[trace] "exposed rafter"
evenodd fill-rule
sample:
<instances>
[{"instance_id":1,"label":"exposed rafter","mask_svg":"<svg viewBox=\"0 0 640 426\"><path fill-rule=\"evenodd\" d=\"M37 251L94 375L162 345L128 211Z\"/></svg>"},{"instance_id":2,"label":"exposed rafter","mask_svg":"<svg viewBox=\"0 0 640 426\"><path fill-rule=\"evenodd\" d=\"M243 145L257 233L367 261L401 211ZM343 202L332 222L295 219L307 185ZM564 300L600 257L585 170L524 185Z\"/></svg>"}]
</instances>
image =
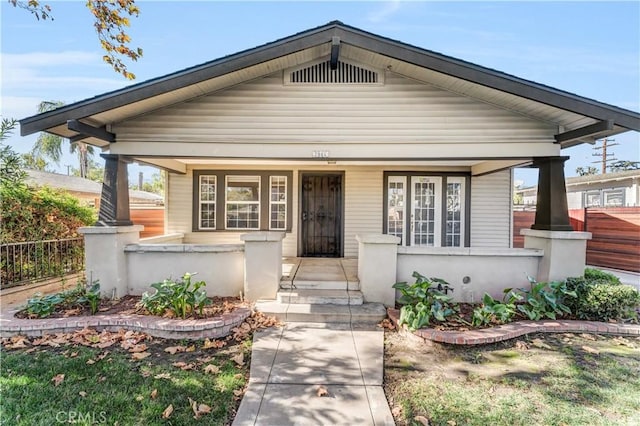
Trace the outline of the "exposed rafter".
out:
<instances>
[{"instance_id":1,"label":"exposed rafter","mask_svg":"<svg viewBox=\"0 0 640 426\"><path fill-rule=\"evenodd\" d=\"M107 131L105 126L99 127L95 127L81 122L77 120L73 119L67 121L67 129L80 133L80 135L74 137L71 139L75 141L91 137L92 137L111 143L116 143L116 135L113 133Z\"/></svg>"},{"instance_id":2,"label":"exposed rafter","mask_svg":"<svg viewBox=\"0 0 640 426\"><path fill-rule=\"evenodd\" d=\"M580 128L558 134L554 136L557 144L558 143L565 147L569 147L579 143L586 138L596 138L603 133L613 130L614 126L614 120L603 120L593 124Z\"/></svg>"},{"instance_id":3,"label":"exposed rafter","mask_svg":"<svg viewBox=\"0 0 640 426\"><path fill-rule=\"evenodd\" d=\"M338 65L339 56L340 48L340 37L334 36L332 38L331 50L330 61L330 69L332 70L336 70Z\"/></svg>"}]
</instances>

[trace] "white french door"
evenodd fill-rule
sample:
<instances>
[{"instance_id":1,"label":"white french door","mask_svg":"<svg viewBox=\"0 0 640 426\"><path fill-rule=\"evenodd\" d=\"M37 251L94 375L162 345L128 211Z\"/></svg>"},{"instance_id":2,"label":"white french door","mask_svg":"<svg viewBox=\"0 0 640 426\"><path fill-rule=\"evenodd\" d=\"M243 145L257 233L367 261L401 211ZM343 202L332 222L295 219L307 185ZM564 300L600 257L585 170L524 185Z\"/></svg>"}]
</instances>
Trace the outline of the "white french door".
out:
<instances>
[{"instance_id":1,"label":"white french door","mask_svg":"<svg viewBox=\"0 0 640 426\"><path fill-rule=\"evenodd\" d=\"M441 203L442 197L442 178L429 176L411 176L411 218L410 235L411 245L416 246L422 246L437 247L441 246L441 240L442 230L441 226L442 207Z\"/></svg>"}]
</instances>

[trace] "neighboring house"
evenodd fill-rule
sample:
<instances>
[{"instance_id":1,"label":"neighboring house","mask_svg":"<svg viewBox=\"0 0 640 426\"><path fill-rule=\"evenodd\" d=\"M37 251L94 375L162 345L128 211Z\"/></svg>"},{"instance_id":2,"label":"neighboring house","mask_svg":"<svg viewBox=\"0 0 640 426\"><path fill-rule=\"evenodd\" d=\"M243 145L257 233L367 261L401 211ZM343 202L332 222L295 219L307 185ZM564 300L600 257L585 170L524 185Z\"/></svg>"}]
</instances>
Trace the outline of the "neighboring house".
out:
<instances>
[{"instance_id":1,"label":"neighboring house","mask_svg":"<svg viewBox=\"0 0 640 426\"><path fill-rule=\"evenodd\" d=\"M153 261L143 277L148 281L197 269L220 292L234 294L243 289L248 298L275 297L280 273L252 275L260 252L264 263L280 261L278 255L307 257L358 257L358 278L366 299L393 304L391 285L396 279L410 279L412 270L445 278L459 288L455 297L479 300L483 287L520 284L526 271L543 279L558 275L550 269L568 266L561 258L551 263L551 250L536 245L564 237L555 231L571 231L565 205L555 202L565 196L562 148L640 128L640 114L376 35L336 21L286 38L21 120L21 135L44 131L89 143L106 150L106 176L100 218L105 228L86 231L93 244L101 238L122 238L131 248L111 254L119 292L140 291L141 275L134 271L146 250L149 259L170 253L173 262ZM168 171L166 210L168 241L182 243L181 247L150 248L138 242L125 208L128 161L145 162ZM530 236L534 249L511 249L512 168L528 163L538 167L545 206L538 206L539 215ZM244 263L215 263L214 257L238 249ZM248 248L261 242L271 246L274 256ZM210 257L196 269L193 262L206 251ZM256 276L262 276L260 291L251 286ZM566 244L585 243L582 233ZM237 273L224 284L220 274ZM384 297L375 292L384 286Z\"/></svg>"},{"instance_id":2,"label":"neighboring house","mask_svg":"<svg viewBox=\"0 0 640 426\"><path fill-rule=\"evenodd\" d=\"M640 206L640 170L631 170L627 171L615 172L603 174L572 177L566 179L568 209L577 209L589 207L627 207ZM537 186L516 189L514 193L522 197L521 206L535 206L537 199Z\"/></svg>"},{"instance_id":3,"label":"neighboring house","mask_svg":"<svg viewBox=\"0 0 640 426\"><path fill-rule=\"evenodd\" d=\"M36 186L46 186L57 189L63 190L82 201L85 205L98 206L102 190L102 184L85 178L35 170L26 170L27 174L27 183ZM129 199L131 205L149 205L158 206L164 203L162 196L150 192L134 190L129 189Z\"/></svg>"}]
</instances>

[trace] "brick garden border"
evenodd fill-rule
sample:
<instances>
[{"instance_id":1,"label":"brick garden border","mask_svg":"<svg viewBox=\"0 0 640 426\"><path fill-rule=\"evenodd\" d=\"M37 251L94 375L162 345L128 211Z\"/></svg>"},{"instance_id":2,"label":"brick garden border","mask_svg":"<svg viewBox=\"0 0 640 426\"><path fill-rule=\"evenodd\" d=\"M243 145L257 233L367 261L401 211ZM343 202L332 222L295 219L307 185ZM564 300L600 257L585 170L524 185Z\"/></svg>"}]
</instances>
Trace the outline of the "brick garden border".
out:
<instances>
[{"instance_id":1,"label":"brick garden border","mask_svg":"<svg viewBox=\"0 0 640 426\"><path fill-rule=\"evenodd\" d=\"M99 330L117 331L121 329L140 331L155 337L170 339L184 339L195 340L207 338L213 339L227 336L232 329L240 325L251 313L251 308L239 307L232 312L211 318L203 319L168 319L155 316L132 314L101 314L90 316L80 316L61 318L33 319L21 319L14 316L19 309L5 310L0 317L0 337L5 338L17 335L25 335L31 337L47 334L66 333L89 327Z\"/></svg>"},{"instance_id":2,"label":"brick garden border","mask_svg":"<svg viewBox=\"0 0 640 426\"><path fill-rule=\"evenodd\" d=\"M540 321L519 321L489 328L464 331L446 330L438 330L431 328L420 329L412 333L424 339L435 342L459 345L477 345L494 343L515 338L532 333L552 333L569 332L624 335L640 336L640 325L611 323L592 321L568 320L544 320ZM399 310L390 308L387 311L390 319L398 329Z\"/></svg>"}]
</instances>

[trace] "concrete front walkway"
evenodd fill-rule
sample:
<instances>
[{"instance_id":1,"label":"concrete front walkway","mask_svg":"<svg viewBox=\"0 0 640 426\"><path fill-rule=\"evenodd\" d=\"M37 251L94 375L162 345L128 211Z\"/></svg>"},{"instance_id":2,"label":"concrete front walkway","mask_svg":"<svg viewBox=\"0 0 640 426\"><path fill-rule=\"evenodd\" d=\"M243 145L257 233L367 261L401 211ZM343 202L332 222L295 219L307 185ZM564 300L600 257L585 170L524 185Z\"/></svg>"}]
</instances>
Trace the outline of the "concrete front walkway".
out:
<instances>
[{"instance_id":1,"label":"concrete front walkway","mask_svg":"<svg viewBox=\"0 0 640 426\"><path fill-rule=\"evenodd\" d=\"M362 326L345 324L289 323L285 327L266 329L255 334L253 343L249 387L243 399L233 425L285 426L290 425L395 425L382 388L383 372L383 331L375 326ZM319 388L321 394L325 388L328 395L319 396Z\"/></svg>"}]
</instances>

